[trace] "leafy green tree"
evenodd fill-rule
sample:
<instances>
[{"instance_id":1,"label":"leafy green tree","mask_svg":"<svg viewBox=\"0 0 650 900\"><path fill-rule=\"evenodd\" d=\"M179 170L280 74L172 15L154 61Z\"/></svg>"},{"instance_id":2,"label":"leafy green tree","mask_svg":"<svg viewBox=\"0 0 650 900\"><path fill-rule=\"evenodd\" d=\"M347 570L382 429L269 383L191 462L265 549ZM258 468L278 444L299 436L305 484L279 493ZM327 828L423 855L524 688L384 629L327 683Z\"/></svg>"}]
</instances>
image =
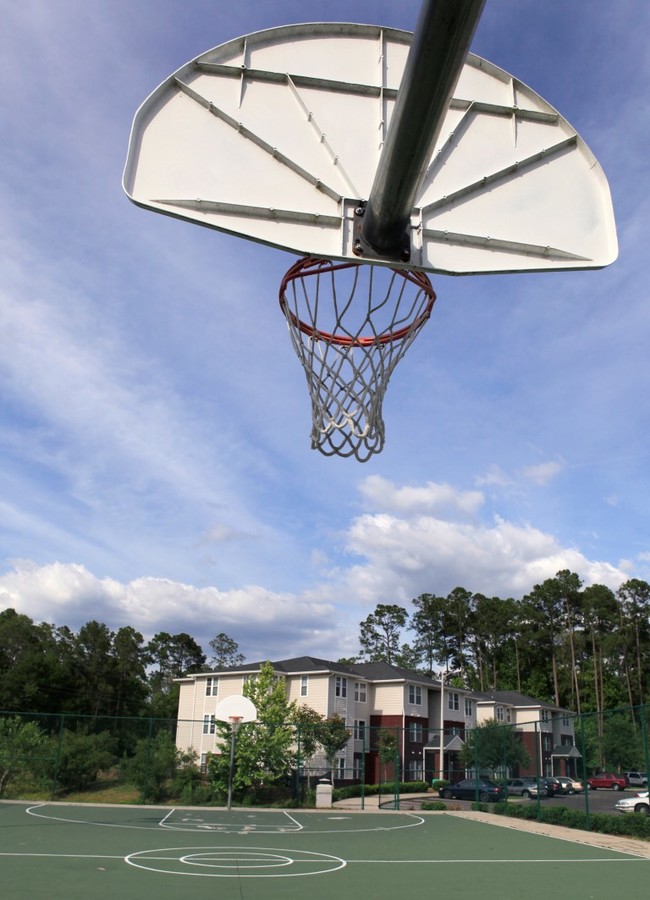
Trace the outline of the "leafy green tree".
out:
<instances>
[{"instance_id":1,"label":"leafy green tree","mask_svg":"<svg viewBox=\"0 0 650 900\"><path fill-rule=\"evenodd\" d=\"M405 627L408 619L408 613L403 607L393 604L378 604L374 612L360 623L360 642L364 656L368 661L394 663L400 647L401 630Z\"/></svg>"},{"instance_id":2,"label":"leafy green tree","mask_svg":"<svg viewBox=\"0 0 650 900\"><path fill-rule=\"evenodd\" d=\"M191 636L185 633L172 635L166 632L159 632L149 641L144 650L144 662L149 667L150 711L157 718L173 718L177 715L179 687L174 680L184 675L204 671L206 658L201 648Z\"/></svg>"},{"instance_id":3,"label":"leafy green tree","mask_svg":"<svg viewBox=\"0 0 650 900\"><path fill-rule=\"evenodd\" d=\"M11 609L5 609L0 614L0 709L20 711L42 711L48 708L48 700L49 686L52 680L55 661L51 633L49 628L35 625L32 619Z\"/></svg>"},{"instance_id":4,"label":"leafy green tree","mask_svg":"<svg viewBox=\"0 0 650 900\"><path fill-rule=\"evenodd\" d=\"M311 770L308 763L316 753L319 746L321 731L325 719L320 713L305 705L300 705L295 709L294 721L296 728L296 763L299 769L304 767L307 772L307 789L311 787Z\"/></svg>"},{"instance_id":5,"label":"leafy green tree","mask_svg":"<svg viewBox=\"0 0 650 900\"><path fill-rule=\"evenodd\" d=\"M47 737L36 722L26 720L18 716L0 718L0 797L3 796L12 783L21 777L27 777L40 774L48 756L48 744Z\"/></svg>"},{"instance_id":6,"label":"leafy green tree","mask_svg":"<svg viewBox=\"0 0 650 900\"><path fill-rule=\"evenodd\" d=\"M637 579L631 579L620 586L617 592L621 612L620 633L623 640L623 664L628 691L628 695L630 706L644 703L650 683L650 600L650 583Z\"/></svg>"},{"instance_id":7,"label":"leafy green tree","mask_svg":"<svg viewBox=\"0 0 650 900\"><path fill-rule=\"evenodd\" d=\"M416 611L411 618L411 626L416 636L414 647L424 665L424 670L427 675L433 676L437 661L441 659L441 650L443 639L443 618L444 598L427 593L419 596L412 601Z\"/></svg>"},{"instance_id":8,"label":"leafy green tree","mask_svg":"<svg viewBox=\"0 0 650 900\"><path fill-rule=\"evenodd\" d=\"M250 678L244 686L243 694L251 700L257 709L257 722L241 724L236 735L233 781L233 795L237 797L251 790L258 791L262 788L278 784L287 780L295 760L293 723L296 715L296 703L287 701L285 679L276 674L270 662L264 662L257 678ZM217 723L222 752L211 756L209 771L215 788L222 793L227 791L230 762L229 752L231 737L231 725L224 723Z\"/></svg>"},{"instance_id":9,"label":"leafy green tree","mask_svg":"<svg viewBox=\"0 0 650 900\"><path fill-rule=\"evenodd\" d=\"M221 632L208 643L214 654L210 662L210 666L216 670L221 670L240 665L245 662L245 655L239 652L239 646L237 642L226 634Z\"/></svg>"},{"instance_id":10,"label":"leafy green tree","mask_svg":"<svg viewBox=\"0 0 650 900\"><path fill-rule=\"evenodd\" d=\"M335 714L322 721L318 740L324 751L331 773L331 777L332 785L334 782L334 768L337 753L345 748L350 738L350 732L346 726L345 721L340 715Z\"/></svg>"},{"instance_id":11,"label":"leafy green tree","mask_svg":"<svg viewBox=\"0 0 650 900\"><path fill-rule=\"evenodd\" d=\"M142 794L142 800L159 801L169 796L182 770L189 769L195 777L199 777L196 765L196 753L192 751L181 751L177 749L172 735L167 730L161 730L154 736L141 739L136 743L135 752L131 758L125 758L122 764L122 771L127 780L138 787Z\"/></svg>"},{"instance_id":12,"label":"leafy green tree","mask_svg":"<svg viewBox=\"0 0 650 900\"><path fill-rule=\"evenodd\" d=\"M377 752L382 767L383 781L387 781L387 769L389 765L393 765L394 778L397 780L398 776L398 740L397 731L387 728L382 728L377 731L376 740Z\"/></svg>"},{"instance_id":13,"label":"leafy green tree","mask_svg":"<svg viewBox=\"0 0 650 900\"><path fill-rule=\"evenodd\" d=\"M58 785L67 790L83 790L97 779L99 772L109 769L116 761L115 753L116 739L108 732L92 733L83 728L73 731L64 729L61 735L55 735L50 738L52 758L52 777L55 777Z\"/></svg>"},{"instance_id":14,"label":"leafy green tree","mask_svg":"<svg viewBox=\"0 0 650 900\"><path fill-rule=\"evenodd\" d=\"M461 751L461 760L467 769L478 769L479 773L489 769L492 773L502 772L505 777L506 772L515 772L521 767L527 767L530 762L530 758L512 725L505 725L498 723L493 719L489 719L467 732L465 743Z\"/></svg>"}]
</instances>

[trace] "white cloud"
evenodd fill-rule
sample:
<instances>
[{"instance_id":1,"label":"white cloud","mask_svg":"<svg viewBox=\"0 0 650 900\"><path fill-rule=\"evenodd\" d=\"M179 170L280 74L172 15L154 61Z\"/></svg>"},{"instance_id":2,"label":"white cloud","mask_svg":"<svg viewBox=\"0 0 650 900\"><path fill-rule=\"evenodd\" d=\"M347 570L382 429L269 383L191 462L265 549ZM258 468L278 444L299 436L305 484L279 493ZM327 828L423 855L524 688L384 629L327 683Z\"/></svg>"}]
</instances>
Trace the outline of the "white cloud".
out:
<instances>
[{"instance_id":1,"label":"white cloud","mask_svg":"<svg viewBox=\"0 0 650 900\"><path fill-rule=\"evenodd\" d=\"M57 563L41 566L27 560L14 561L13 569L0 577L0 608L12 608L31 617L35 621L45 621L77 629L92 618L102 621L114 629L127 625L133 626L147 638L162 630L172 633L183 631L189 633L204 646L218 631L225 631L246 647L248 656L297 654L302 647L311 647L316 642L336 644L332 636L333 607L329 603L298 596L273 592L257 585L245 586L235 590L222 591L215 587L198 587L166 579L142 577L123 584L110 578L97 578L82 565L71 563Z\"/></svg>"},{"instance_id":2,"label":"white cloud","mask_svg":"<svg viewBox=\"0 0 650 900\"><path fill-rule=\"evenodd\" d=\"M361 494L369 505L381 507L385 511L408 515L417 514L444 514L467 518L477 514L484 502L484 495L478 491L458 491L448 484L444 483L427 482L424 486L397 486L381 476L369 476L360 485Z\"/></svg>"},{"instance_id":3,"label":"white cloud","mask_svg":"<svg viewBox=\"0 0 650 900\"><path fill-rule=\"evenodd\" d=\"M557 476L565 467L563 463L559 461L548 461L546 462L524 468L523 473L524 477L535 484L542 486L547 484Z\"/></svg>"}]
</instances>

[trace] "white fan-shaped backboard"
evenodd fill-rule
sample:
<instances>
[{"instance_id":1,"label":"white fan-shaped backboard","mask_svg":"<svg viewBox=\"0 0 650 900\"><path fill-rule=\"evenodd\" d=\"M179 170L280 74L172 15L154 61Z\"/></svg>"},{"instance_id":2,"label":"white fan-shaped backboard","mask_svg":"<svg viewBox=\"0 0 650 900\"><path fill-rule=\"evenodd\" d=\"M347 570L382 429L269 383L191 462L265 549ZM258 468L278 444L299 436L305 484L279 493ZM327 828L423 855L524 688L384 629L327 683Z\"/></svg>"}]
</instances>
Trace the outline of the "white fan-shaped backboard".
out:
<instances>
[{"instance_id":1,"label":"white fan-shaped backboard","mask_svg":"<svg viewBox=\"0 0 650 900\"><path fill-rule=\"evenodd\" d=\"M218 703L215 714L215 719L219 721L229 722L236 717L242 722L252 722L257 720L257 710L253 702L248 698L241 695L233 695L224 698Z\"/></svg>"},{"instance_id":2,"label":"white fan-shaped backboard","mask_svg":"<svg viewBox=\"0 0 650 900\"><path fill-rule=\"evenodd\" d=\"M277 28L239 38L207 52L181 68L154 91L135 114L124 177L125 192L137 205L305 255L359 261L353 252L354 211L369 195L410 46L411 33L373 26L321 23ZM612 262L619 251L608 183L596 159L569 123L527 86L489 62L469 54L436 144L431 153L411 217L412 268L456 274L602 267Z\"/></svg>"}]
</instances>

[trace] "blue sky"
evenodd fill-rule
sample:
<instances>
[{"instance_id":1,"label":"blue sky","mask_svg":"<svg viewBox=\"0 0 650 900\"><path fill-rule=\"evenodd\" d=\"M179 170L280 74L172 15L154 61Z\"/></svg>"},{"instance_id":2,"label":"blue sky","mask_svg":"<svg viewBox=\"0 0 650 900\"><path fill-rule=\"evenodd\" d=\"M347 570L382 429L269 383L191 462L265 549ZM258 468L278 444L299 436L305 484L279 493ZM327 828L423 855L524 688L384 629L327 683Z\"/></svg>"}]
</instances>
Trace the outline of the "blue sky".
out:
<instances>
[{"instance_id":1,"label":"blue sky","mask_svg":"<svg viewBox=\"0 0 650 900\"><path fill-rule=\"evenodd\" d=\"M121 178L133 114L152 89L187 60L238 35L282 24L322 19L415 28L420 2L213 0L24 0L5 9L0 45L3 60L0 279L0 606L75 628L92 618L144 632L187 631L205 645L220 630L233 636L249 659L311 654L334 658L357 653L358 623L380 602L405 604L422 592L446 593L456 586L516 598L563 567L613 587L630 577L650 579L648 400L650 319L647 303L648 127L650 5L629 0L488 0L471 49L524 81L561 112L585 139L609 178L618 226L619 260L604 271L459 278L434 276L438 300L432 318L396 371L385 400L386 449L367 463L325 458L309 447L310 413L305 381L277 306L277 286L293 255L137 209L122 194Z\"/></svg>"}]
</instances>

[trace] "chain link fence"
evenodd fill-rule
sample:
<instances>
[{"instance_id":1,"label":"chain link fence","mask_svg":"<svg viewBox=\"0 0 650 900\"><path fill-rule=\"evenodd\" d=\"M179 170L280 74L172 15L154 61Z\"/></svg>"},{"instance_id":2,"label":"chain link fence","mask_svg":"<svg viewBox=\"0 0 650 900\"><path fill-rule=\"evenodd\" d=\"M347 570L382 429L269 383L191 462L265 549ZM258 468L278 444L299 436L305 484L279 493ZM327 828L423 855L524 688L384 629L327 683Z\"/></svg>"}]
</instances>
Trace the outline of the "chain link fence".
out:
<instances>
[{"instance_id":1,"label":"chain link fence","mask_svg":"<svg viewBox=\"0 0 650 900\"><path fill-rule=\"evenodd\" d=\"M326 732L318 725L250 723L239 727L234 762L234 801L239 804L313 806L317 784L324 779L336 787L335 798L358 796L363 807L367 797L380 793L381 803L398 809L404 792L437 800L439 789L467 778L488 777L497 784L513 777L570 777L584 784L597 773L625 773L630 787L641 789L650 769L648 707L644 705L543 720L511 723L491 722L467 731L459 727L429 728L419 723L373 726L361 721ZM27 713L0 710L0 798L34 800L66 799L108 802L223 804L229 776L230 726L219 722ZM589 790L583 792L585 810L589 812Z\"/></svg>"}]
</instances>

